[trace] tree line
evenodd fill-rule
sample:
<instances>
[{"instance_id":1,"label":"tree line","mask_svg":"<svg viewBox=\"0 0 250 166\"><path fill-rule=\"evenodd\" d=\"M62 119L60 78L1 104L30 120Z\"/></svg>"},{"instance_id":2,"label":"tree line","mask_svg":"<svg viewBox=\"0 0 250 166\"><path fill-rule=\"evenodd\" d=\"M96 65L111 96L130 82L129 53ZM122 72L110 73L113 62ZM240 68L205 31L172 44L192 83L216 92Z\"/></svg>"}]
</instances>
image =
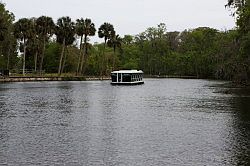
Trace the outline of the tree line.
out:
<instances>
[{"instance_id":1,"label":"tree line","mask_svg":"<svg viewBox=\"0 0 250 166\"><path fill-rule=\"evenodd\" d=\"M113 25L109 23L104 23L97 29L91 19L87 19L80 18L73 22L70 17L60 17L55 24L52 18L47 16L42 16L38 18L22 18L14 22L14 14L5 9L5 4L0 4L0 68L15 70L21 69L24 75L27 68L37 74L48 73L56 73L60 75L63 73L72 73L78 76L83 75L94 75L98 76L109 75L110 71L120 69L142 69L145 74L161 76L167 75L184 76L193 76L199 78L211 78L233 80L241 83L245 83L249 81L249 54L250 50L249 15L249 0L229 0L226 7L236 9L234 14L237 19L237 26L235 29L222 31L207 27L200 27L179 32L168 32L166 24L162 23L154 27L150 27L140 34L134 35L127 35L120 37L116 32ZM89 39L96 34L101 38L103 38L104 42L91 44Z\"/></svg>"}]
</instances>

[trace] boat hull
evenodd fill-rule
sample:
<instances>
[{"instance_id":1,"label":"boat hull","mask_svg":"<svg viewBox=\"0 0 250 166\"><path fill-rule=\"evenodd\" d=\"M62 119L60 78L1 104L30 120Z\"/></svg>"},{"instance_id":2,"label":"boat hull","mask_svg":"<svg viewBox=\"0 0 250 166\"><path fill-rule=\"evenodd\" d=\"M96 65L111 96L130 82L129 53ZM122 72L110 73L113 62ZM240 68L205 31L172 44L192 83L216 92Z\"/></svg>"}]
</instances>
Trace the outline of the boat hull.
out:
<instances>
[{"instance_id":1,"label":"boat hull","mask_svg":"<svg viewBox=\"0 0 250 166\"><path fill-rule=\"evenodd\" d=\"M136 82L111 82L111 85L139 85L144 84L144 81L140 81Z\"/></svg>"}]
</instances>

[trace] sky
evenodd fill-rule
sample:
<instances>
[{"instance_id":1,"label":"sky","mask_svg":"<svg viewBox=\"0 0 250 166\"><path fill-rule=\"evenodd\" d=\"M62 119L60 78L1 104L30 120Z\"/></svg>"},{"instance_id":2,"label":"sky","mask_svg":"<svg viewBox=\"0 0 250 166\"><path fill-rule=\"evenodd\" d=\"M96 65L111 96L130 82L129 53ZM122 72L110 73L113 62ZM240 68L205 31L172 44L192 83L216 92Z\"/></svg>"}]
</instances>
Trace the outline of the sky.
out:
<instances>
[{"instance_id":1,"label":"sky","mask_svg":"<svg viewBox=\"0 0 250 166\"><path fill-rule=\"evenodd\" d=\"M97 30L104 22L112 23L117 33L121 36L128 34L131 35L135 35L140 33L151 27L155 27L161 23L165 23L168 31L182 31L186 29L191 29L201 27L209 27L221 30L227 30L235 27L235 18L232 17L229 10L224 8L228 0L0 0L1 1L6 4L6 9L14 13L16 20L23 18L39 17L43 15L52 17L54 21L63 16L69 16L74 21L80 18L90 18L94 22ZM90 40L93 42L99 42L103 39L98 39L97 35Z\"/></svg>"}]
</instances>

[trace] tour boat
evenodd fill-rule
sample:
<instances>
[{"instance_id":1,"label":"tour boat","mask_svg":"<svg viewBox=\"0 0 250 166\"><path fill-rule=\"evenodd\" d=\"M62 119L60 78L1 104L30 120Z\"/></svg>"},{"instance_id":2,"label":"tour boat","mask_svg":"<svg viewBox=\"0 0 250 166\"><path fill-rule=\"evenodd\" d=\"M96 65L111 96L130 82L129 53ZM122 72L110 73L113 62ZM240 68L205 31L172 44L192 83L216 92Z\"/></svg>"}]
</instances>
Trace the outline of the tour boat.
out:
<instances>
[{"instance_id":1,"label":"tour boat","mask_svg":"<svg viewBox=\"0 0 250 166\"><path fill-rule=\"evenodd\" d=\"M120 71L115 71L111 72L111 80L112 80L111 84L116 85L133 85L142 84L144 83L143 78L143 71L141 70L118 70Z\"/></svg>"}]
</instances>

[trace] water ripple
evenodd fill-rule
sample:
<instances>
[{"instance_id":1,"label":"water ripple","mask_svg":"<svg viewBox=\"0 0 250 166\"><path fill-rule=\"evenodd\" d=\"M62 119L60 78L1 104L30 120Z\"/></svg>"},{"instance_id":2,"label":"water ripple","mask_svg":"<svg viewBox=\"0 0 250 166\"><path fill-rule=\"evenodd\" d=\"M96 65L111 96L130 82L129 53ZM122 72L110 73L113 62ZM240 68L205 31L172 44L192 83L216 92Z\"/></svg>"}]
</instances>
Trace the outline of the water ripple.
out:
<instances>
[{"instance_id":1,"label":"water ripple","mask_svg":"<svg viewBox=\"0 0 250 166\"><path fill-rule=\"evenodd\" d=\"M136 86L111 86L108 81L72 82L36 82L0 84L0 165L65 165L69 166L88 165L178 165L248 165L250 156L250 116L249 93L239 93L240 89L231 91L229 87L223 86L225 82L204 80L180 79L146 79L144 85ZM229 91L234 93L224 93Z\"/></svg>"}]
</instances>

